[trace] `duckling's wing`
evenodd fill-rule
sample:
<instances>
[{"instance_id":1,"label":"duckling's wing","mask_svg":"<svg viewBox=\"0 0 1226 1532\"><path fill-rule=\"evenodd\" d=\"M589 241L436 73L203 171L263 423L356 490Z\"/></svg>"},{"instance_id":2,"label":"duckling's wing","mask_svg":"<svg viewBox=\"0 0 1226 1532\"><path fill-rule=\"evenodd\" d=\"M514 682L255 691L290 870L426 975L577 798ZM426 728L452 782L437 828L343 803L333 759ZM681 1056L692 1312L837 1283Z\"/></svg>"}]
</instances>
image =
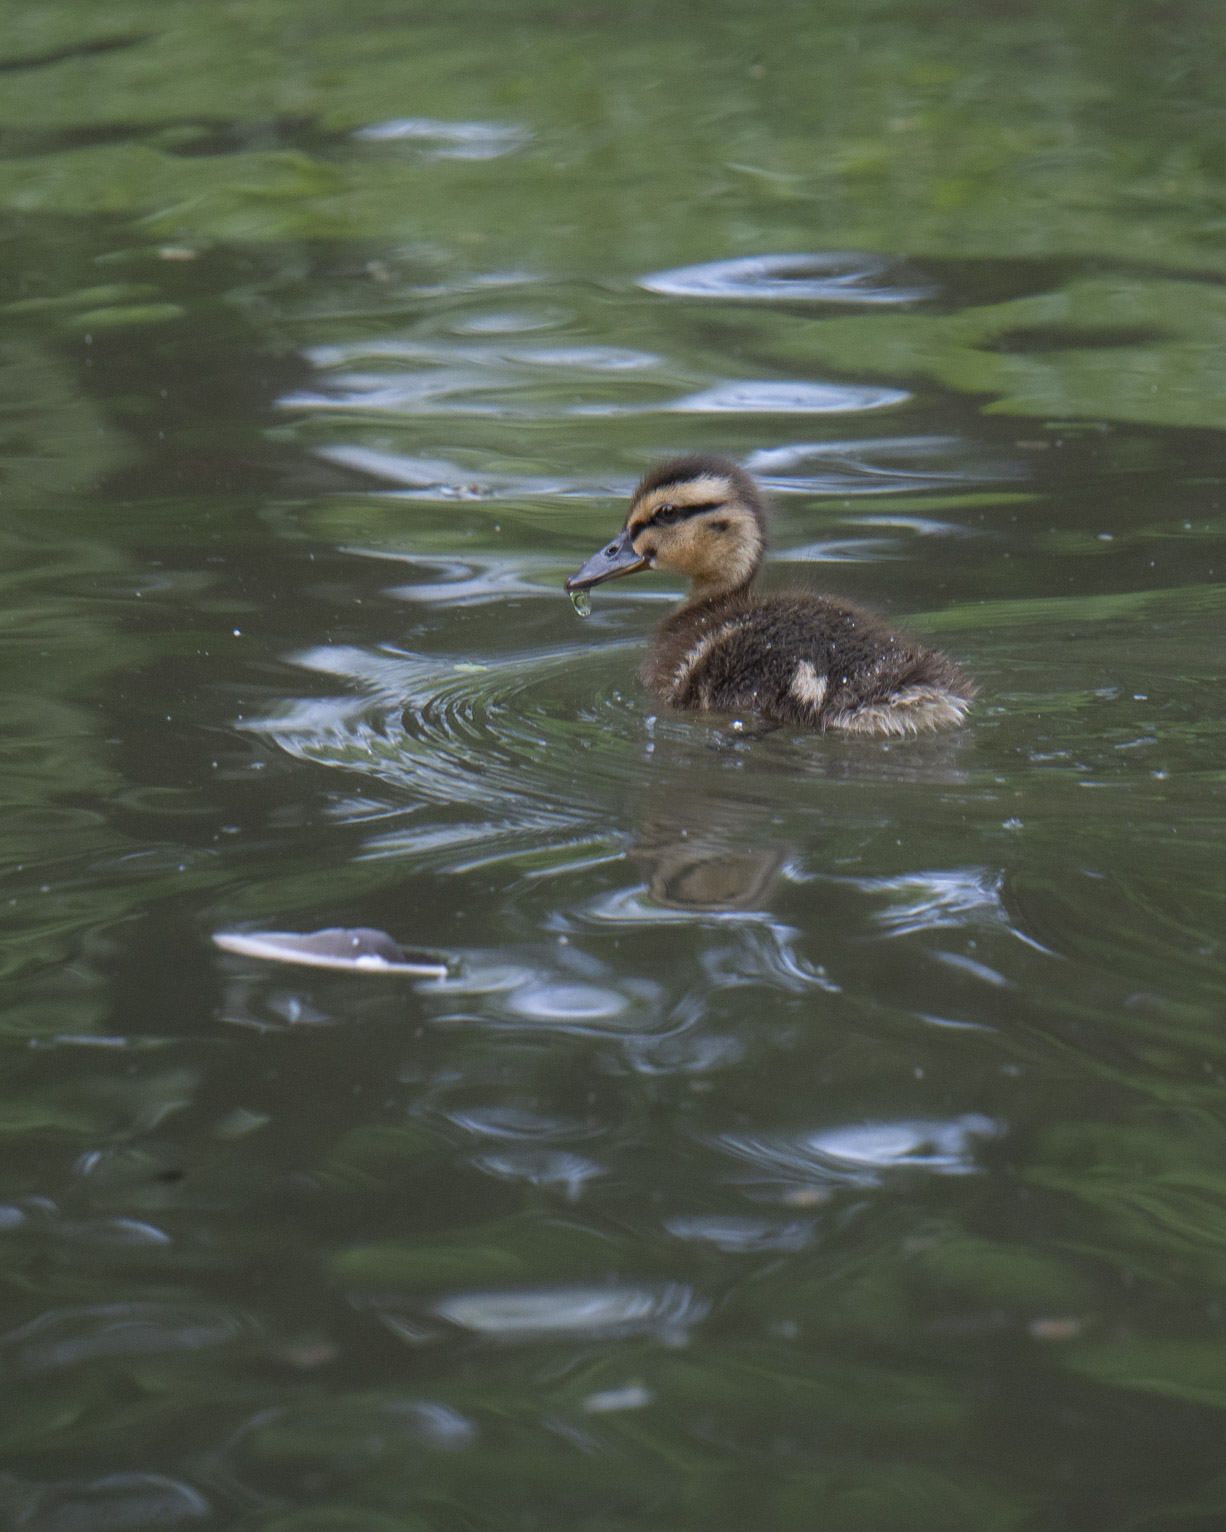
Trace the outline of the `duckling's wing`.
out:
<instances>
[{"instance_id":1,"label":"duckling's wing","mask_svg":"<svg viewBox=\"0 0 1226 1532\"><path fill-rule=\"evenodd\" d=\"M798 664L807 664L809 672L816 676L814 665L803 657L814 651L816 636L796 621L794 614L773 605L758 605L709 626L682 655L673 673L672 700L675 706L726 711L751 710L780 722L815 723L820 697L797 699L792 692Z\"/></svg>"}]
</instances>

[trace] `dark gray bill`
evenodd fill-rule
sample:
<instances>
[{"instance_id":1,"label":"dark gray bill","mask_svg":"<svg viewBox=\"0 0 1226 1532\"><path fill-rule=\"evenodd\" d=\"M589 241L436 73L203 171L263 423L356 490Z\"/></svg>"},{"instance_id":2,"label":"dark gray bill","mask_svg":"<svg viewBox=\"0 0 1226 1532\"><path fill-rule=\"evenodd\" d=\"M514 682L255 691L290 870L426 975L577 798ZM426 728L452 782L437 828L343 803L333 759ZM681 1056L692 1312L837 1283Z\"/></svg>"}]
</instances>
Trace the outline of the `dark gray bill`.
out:
<instances>
[{"instance_id":1,"label":"dark gray bill","mask_svg":"<svg viewBox=\"0 0 1226 1532\"><path fill-rule=\"evenodd\" d=\"M650 566L648 557L637 553L633 547L629 531L624 529L613 542L591 558L573 575L565 582L565 590L569 593L585 590L609 580L634 573Z\"/></svg>"}]
</instances>

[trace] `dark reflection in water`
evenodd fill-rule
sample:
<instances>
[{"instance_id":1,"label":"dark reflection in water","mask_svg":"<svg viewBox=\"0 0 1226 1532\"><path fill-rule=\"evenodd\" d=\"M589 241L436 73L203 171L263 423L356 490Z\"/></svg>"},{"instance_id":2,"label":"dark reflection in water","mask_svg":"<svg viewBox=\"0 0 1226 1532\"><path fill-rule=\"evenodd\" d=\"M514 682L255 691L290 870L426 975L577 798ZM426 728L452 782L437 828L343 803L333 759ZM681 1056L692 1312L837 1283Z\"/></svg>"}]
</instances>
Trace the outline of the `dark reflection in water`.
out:
<instances>
[{"instance_id":1,"label":"dark reflection in water","mask_svg":"<svg viewBox=\"0 0 1226 1532\"><path fill-rule=\"evenodd\" d=\"M1217 436L1091 420L992 414L914 365L913 325L959 316L990 351L982 307L1060 291L1076 275L1045 261L975 265L770 249L606 282L386 247L219 246L180 261L95 228L14 232L8 260L87 312L149 301L184 312L72 333L24 310L8 358L5 607L13 677L2 699L8 862L0 1265L4 1273L0 1502L16 1526L57 1532L202 1523L295 1532L493 1525L1017 1528L1210 1525L1220 1513L1221 1283L1226 1267L1221 990L1221 530ZM772 490L779 574L876 602L968 661L983 698L966 730L908 744L757 732L752 721L657 715L634 679L646 632L675 595L660 582L604 591L581 626L559 587L655 452L682 445L735 451ZM537 150L508 115L447 120L406 105L351 142L419 166L519 162ZM388 933L383 964L314 968L211 945L216 933L308 933L345 927ZM883 320L900 349L875 370L802 357L796 324ZM157 294L97 293L102 257ZM393 953L440 955L443 973L398 972Z\"/></svg>"},{"instance_id":2,"label":"dark reflection in water","mask_svg":"<svg viewBox=\"0 0 1226 1532\"><path fill-rule=\"evenodd\" d=\"M713 913L762 907L772 884L788 858L788 846L769 844L769 827L761 824L756 835L748 835L743 812L733 803L713 804L699 796L696 802L687 796L685 816L647 818L635 833L627 854L645 868L649 898L660 907ZM745 844L766 839L767 845Z\"/></svg>"}]
</instances>

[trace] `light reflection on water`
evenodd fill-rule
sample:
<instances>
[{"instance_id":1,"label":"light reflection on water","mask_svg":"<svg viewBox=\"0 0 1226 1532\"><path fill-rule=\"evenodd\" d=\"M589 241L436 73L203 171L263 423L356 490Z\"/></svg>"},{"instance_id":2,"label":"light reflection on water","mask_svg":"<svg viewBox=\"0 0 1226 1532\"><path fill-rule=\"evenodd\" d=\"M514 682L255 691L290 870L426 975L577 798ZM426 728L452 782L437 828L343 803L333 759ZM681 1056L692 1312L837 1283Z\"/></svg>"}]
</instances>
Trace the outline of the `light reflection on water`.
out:
<instances>
[{"instance_id":1,"label":"light reflection on water","mask_svg":"<svg viewBox=\"0 0 1226 1532\"><path fill-rule=\"evenodd\" d=\"M878 1186L892 1172L920 1171L938 1175L967 1175L980 1169L976 1150L982 1141L999 1135L1003 1126L977 1113L950 1121L901 1121L857 1124L821 1130L812 1134L751 1136L724 1133L714 1143L726 1153L753 1166L762 1180L793 1185L803 1182L827 1187L839 1185L867 1187Z\"/></svg>"},{"instance_id":2,"label":"light reflection on water","mask_svg":"<svg viewBox=\"0 0 1226 1532\"><path fill-rule=\"evenodd\" d=\"M440 366L431 371L408 374L340 374L331 378L328 393L290 395L282 401L284 409L355 413L364 417L441 415L470 415L517 419L594 418L663 413L696 414L839 415L900 405L909 397L904 391L870 386L767 380L726 381L707 389L673 398L663 393L664 381L654 385L654 394L626 404L615 398L575 400L572 385L566 385L564 398L542 391L536 378L517 376L508 368ZM569 370L576 373L614 371L569 358ZM521 366L544 360L539 353L517 358Z\"/></svg>"},{"instance_id":3,"label":"light reflection on water","mask_svg":"<svg viewBox=\"0 0 1226 1532\"><path fill-rule=\"evenodd\" d=\"M160 1474L124 1472L60 1483L51 1487L31 1485L22 1496L21 1524L58 1531L102 1532L112 1527L175 1526L194 1523L213 1517L212 1503L189 1484Z\"/></svg>"},{"instance_id":4,"label":"light reflection on water","mask_svg":"<svg viewBox=\"0 0 1226 1532\"><path fill-rule=\"evenodd\" d=\"M797 443L751 454L745 464L774 495L874 495L950 489L961 485L994 484L1021 477L1021 469L999 461L977 465L970 459L974 444L961 438L935 436L844 440L824 443ZM634 485L632 476L611 476L602 481L493 473L480 467L392 452L355 444L338 443L317 449L319 457L397 486L405 497L438 500L516 500L558 497L586 501L605 496L628 497ZM909 526L922 533L955 537L974 536L973 529L957 522L918 516L871 514L862 523L873 526ZM823 472L790 472L819 464Z\"/></svg>"},{"instance_id":5,"label":"light reflection on water","mask_svg":"<svg viewBox=\"0 0 1226 1532\"><path fill-rule=\"evenodd\" d=\"M503 156L526 146L534 136L530 130L514 124L474 121L448 121L425 118L399 118L371 124L355 131L354 138L365 142L420 145L423 156L428 159L487 160Z\"/></svg>"},{"instance_id":6,"label":"light reflection on water","mask_svg":"<svg viewBox=\"0 0 1226 1532\"><path fill-rule=\"evenodd\" d=\"M569 1201L577 1201L584 1183L595 1178L608 1174L608 1168L595 1161L569 1151L528 1149L482 1155L475 1158L472 1163L489 1175L502 1179L525 1182L538 1187L560 1186L566 1189Z\"/></svg>"},{"instance_id":7,"label":"light reflection on water","mask_svg":"<svg viewBox=\"0 0 1226 1532\"><path fill-rule=\"evenodd\" d=\"M245 1327L239 1317L223 1306L187 1306L149 1302L130 1302L50 1310L0 1338L0 1352L17 1374L26 1376L80 1366L99 1358L141 1356L166 1352L193 1351L229 1344L240 1337Z\"/></svg>"},{"instance_id":8,"label":"light reflection on water","mask_svg":"<svg viewBox=\"0 0 1226 1532\"><path fill-rule=\"evenodd\" d=\"M671 296L734 300L837 303L906 304L934 295L933 284L890 285L888 278L898 272L901 265L866 253L824 253L763 255L685 267L644 276L640 283L646 290Z\"/></svg>"},{"instance_id":9,"label":"light reflection on water","mask_svg":"<svg viewBox=\"0 0 1226 1532\"><path fill-rule=\"evenodd\" d=\"M689 1327L703 1319L708 1305L685 1287L673 1284L658 1287L610 1285L606 1287L456 1295L436 1301L432 1312L438 1317L490 1339L505 1342L546 1340L565 1336L594 1339L648 1333L674 1345L681 1341Z\"/></svg>"}]
</instances>

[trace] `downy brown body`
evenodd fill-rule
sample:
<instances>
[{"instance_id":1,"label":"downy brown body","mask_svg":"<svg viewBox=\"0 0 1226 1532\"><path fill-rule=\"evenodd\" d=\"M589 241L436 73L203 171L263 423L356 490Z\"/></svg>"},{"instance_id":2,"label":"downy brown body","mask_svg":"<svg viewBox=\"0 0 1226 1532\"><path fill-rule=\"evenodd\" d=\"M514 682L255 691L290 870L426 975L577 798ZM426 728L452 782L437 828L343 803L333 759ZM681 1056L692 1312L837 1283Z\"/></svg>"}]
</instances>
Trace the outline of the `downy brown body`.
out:
<instances>
[{"instance_id":1,"label":"downy brown body","mask_svg":"<svg viewBox=\"0 0 1226 1532\"><path fill-rule=\"evenodd\" d=\"M751 588L766 546L766 510L755 483L743 470L723 458L700 456L662 463L647 475L636 490L621 535L566 582L568 590L579 590L649 567L687 575L692 583L687 600L659 626L640 673L644 683L660 701L678 708L753 713L770 722L871 734L902 735L962 722L976 691L952 660L900 634L875 615L839 597L793 592L755 596Z\"/></svg>"}]
</instances>

